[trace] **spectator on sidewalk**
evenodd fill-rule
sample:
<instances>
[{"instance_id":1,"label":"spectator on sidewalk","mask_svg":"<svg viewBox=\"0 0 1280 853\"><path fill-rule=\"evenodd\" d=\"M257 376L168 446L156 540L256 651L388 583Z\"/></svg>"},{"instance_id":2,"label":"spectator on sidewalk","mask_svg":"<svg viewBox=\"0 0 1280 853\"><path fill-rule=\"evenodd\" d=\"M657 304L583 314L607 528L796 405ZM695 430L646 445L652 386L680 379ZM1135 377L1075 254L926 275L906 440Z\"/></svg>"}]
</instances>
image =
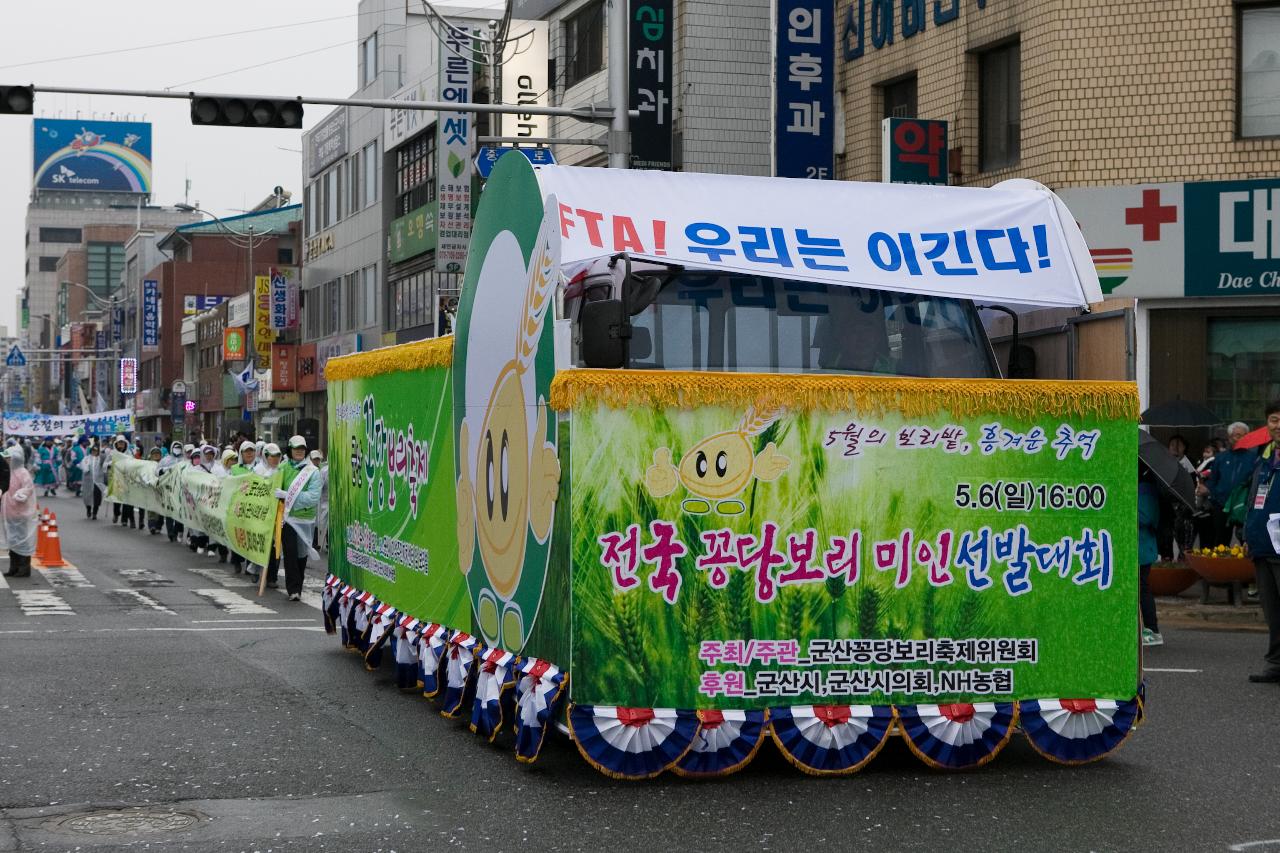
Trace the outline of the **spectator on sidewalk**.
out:
<instances>
[{"instance_id":1,"label":"spectator on sidewalk","mask_svg":"<svg viewBox=\"0 0 1280 853\"><path fill-rule=\"evenodd\" d=\"M1140 611L1143 625L1141 636L1143 646L1157 646L1163 644L1163 639L1158 630L1158 620L1154 596L1150 584L1150 573L1152 565L1158 558L1157 540L1160 512L1158 489L1145 465L1139 463L1140 468L1137 503L1138 515L1138 559L1140 575Z\"/></svg>"},{"instance_id":2,"label":"spectator on sidewalk","mask_svg":"<svg viewBox=\"0 0 1280 853\"><path fill-rule=\"evenodd\" d=\"M1207 495L1210 501L1210 511L1213 523L1213 541L1207 543L1207 547L1229 544L1233 535L1233 524L1230 517L1233 502L1233 492L1238 498L1239 492L1248 483L1258 456L1256 449L1235 450L1235 444L1250 430L1244 422L1235 422L1228 427L1228 443L1231 449L1216 456L1205 484L1197 489L1197 493Z\"/></svg>"},{"instance_id":3,"label":"spectator on sidewalk","mask_svg":"<svg viewBox=\"0 0 1280 853\"><path fill-rule=\"evenodd\" d=\"M1280 399L1268 405L1265 413L1270 442L1257 454L1250 481L1244 530L1245 541L1255 566L1258 595L1269 630L1268 648L1264 656L1266 666L1261 672L1249 675L1250 682L1280 683L1280 546L1266 526L1272 517L1280 514Z\"/></svg>"}]
</instances>

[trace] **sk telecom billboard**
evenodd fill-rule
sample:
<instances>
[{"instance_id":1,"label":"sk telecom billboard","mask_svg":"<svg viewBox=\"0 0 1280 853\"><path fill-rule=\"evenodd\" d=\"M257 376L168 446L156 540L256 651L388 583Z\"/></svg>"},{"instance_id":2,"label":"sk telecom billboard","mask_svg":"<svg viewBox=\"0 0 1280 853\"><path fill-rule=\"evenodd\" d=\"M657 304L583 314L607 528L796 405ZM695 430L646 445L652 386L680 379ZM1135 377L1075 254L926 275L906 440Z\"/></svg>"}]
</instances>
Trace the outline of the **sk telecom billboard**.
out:
<instances>
[{"instance_id":1,"label":"sk telecom billboard","mask_svg":"<svg viewBox=\"0 0 1280 853\"><path fill-rule=\"evenodd\" d=\"M151 151L151 127L150 123L52 119L36 118L34 122L34 188L43 190L94 191L130 193L150 193L152 180Z\"/></svg>"}]
</instances>

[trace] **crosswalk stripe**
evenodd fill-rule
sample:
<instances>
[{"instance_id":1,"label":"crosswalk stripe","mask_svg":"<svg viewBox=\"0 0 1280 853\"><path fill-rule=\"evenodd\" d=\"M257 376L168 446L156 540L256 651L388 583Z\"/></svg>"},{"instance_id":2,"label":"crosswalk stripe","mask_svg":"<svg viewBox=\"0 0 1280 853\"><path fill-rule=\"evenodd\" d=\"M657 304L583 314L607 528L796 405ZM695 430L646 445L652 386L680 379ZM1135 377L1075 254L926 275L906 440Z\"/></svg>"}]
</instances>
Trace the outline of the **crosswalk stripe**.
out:
<instances>
[{"instance_id":1,"label":"crosswalk stripe","mask_svg":"<svg viewBox=\"0 0 1280 853\"><path fill-rule=\"evenodd\" d=\"M137 607L156 611L171 615L177 615L174 611L165 606L152 596L135 589L116 589L109 591L111 595L132 603Z\"/></svg>"},{"instance_id":2,"label":"crosswalk stripe","mask_svg":"<svg viewBox=\"0 0 1280 853\"><path fill-rule=\"evenodd\" d=\"M53 588L92 588L93 584L75 567L65 567L63 568L40 568L36 570Z\"/></svg>"},{"instance_id":3,"label":"crosswalk stripe","mask_svg":"<svg viewBox=\"0 0 1280 853\"><path fill-rule=\"evenodd\" d=\"M230 590L221 588L197 589L191 591L207 599L226 612L241 615L246 614L273 614L277 612L247 599Z\"/></svg>"},{"instance_id":4,"label":"crosswalk stripe","mask_svg":"<svg viewBox=\"0 0 1280 853\"><path fill-rule=\"evenodd\" d=\"M215 583L227 588L256 588L256 584L244 579L240 576L230 575L226 571L212 568L186 567L186 570Z\"/></svg>"},{"instance_id":5,"label":"crosswalk stripe","mask_svg":"<svg viewBox=\"0 0 1280 853\"><path fill-rule=\"evenodd\" d=\"M147 587L172 586L174 582L170 579L150 569L144 568L135 568L131 569L118 569L117 573L132 587Z\"/></svg>"},{"instance_id":6,"label":"crosswalk stripe","mask_svg":"<svg viewBox=\"0 0 1280 853\"><path fill-rule=\"evenodd\" d=\"M31 616L58 615L76 615L71 607L56 593L45 590L13 590L14 594L17 599L18 604L24 615Z\"/></svg>"}]
</instances>

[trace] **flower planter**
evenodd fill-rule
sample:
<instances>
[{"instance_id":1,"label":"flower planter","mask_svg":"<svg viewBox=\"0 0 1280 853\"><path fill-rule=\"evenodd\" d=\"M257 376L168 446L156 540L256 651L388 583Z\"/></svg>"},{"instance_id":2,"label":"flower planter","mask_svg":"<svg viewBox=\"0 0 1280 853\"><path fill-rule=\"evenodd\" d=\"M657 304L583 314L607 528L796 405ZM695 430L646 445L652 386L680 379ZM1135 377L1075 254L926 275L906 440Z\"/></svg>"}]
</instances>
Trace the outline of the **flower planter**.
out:
<instances>
[{"instance_id":1,"label":"flower planter","mask_svg":"<svg viewBox=\"0 0 1280 853\"><path fill-rule=\"evenodd\" d=\"M1176 596L1190 587L1201 577L1196 570L1187 566L1178 564L1153 565L1150 571L1150 586L1153 594L1157 596Z\"/></svg>"},{"instance_id":2,"label":"flower planter","mask_svg":"<svg viewBox=\"0 0 1280 853\"><path fill-rule=\"evenodd\" d=\"M1252 581L1255 577L1254 563L1249 558L1217 557L1205 557L1189 554L1185 556L1187 564L1205 580L1211 583L1231 583Z\"/></svg>"}]
</instances>

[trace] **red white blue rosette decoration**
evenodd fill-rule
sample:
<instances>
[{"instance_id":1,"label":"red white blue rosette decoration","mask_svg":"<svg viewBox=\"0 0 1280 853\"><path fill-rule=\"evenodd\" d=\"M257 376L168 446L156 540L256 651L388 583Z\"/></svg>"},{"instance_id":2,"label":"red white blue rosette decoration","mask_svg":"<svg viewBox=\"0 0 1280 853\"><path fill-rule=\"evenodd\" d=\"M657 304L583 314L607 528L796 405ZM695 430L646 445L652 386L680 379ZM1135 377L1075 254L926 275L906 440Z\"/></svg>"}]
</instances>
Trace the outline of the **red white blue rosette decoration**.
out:
<instances>
[{"instance_id":1,"label":"red white blue rosette decoration","mask_svg":"<svg viewBox=\"0 0 1280 853\"><path fill-rule=\"evenodd\" d=\"M595 768L610 777L622 779L641 779L653 777L676 764L692 745L699 727L697 713L691 710L635 708L594 705L570 705L569 716L571 736L585 759Z\"/></svg>"},{"instance_id":2,"label":"red white blue rosette decoration","mask_svg":"<svg viewBox=\"0 0 1280 853\"><path fill-rule=\"evenodd\" d=\"M349 585L343 585L338 594L339 613L338 624L341 630L340 640L343 647L347 649L355 648L354 625L354 597L358 594L358 590Z\"/></svg>"},{"instance_id":3,"label":"red white blue rosette decoration","mask_svg":"<svg viewBox=\"0 0 1280 853\"><path fill-rule=\"evenodd\" d=\"M514 684L513 665L515 656L510 651L484 648L478 656L475 666L477 670L475 697L473 701L470 727L472 732L487 738L492 743L501 729L504 718L502 704L503 692Z\"/></svg>"},{"instance_id":4,"label":"red white blue rosette decoration","mask_svg":"<svg viewBox=\"0 0 1280 853\"><path fill-rule=\"evenodd\" d=\"M874 757L886 741L894 720L893 708L886 706L852 705L802 706L770 709L769 715L774 741L788 761L805 772L816 775L835 775L855 772Z\"/></svg>"},{"instance_id":5,"label":"red white blue rosette decoration","mask_svg":"<svg viewBox=\"0 0 1280 853\"><path fill-rule=\"evenodd\" d=\"M391 640L393 656L395 664L397 686L403 690L416 690L420 685L418 678L418 633L421 627L419 620L407 614L401 614L392 632Z\"/></svg>"},{"instance_id":6,"label":"red white blue rosette decoration","mask_svg":"<svg viewBox=\"0 0 1280 853\"><path fill-rule=\"evenodd\" d=\"M422 683L423 695L429 698L434 698L439 694L441 687L440 671L442 658L451 633L446 627L437 623L430 623L421 629L418 645L419 669L418 679Z\"/></svg>"},{"instance_id":7,"label":"red white blue rosette decoration","mask_svg":"<svg viewBox=\"0 0 1280 853\"><path fill-rule=\"evenodd\" d=\"M520 663L516 686L516 709L514 717L516 759L523 763L532 763L538 758L547 731L564 691L567 675L552 663L535 658L525 658Z\"/></svg>"},{"instance_id":8,"label":"red white blue rosette decoration","mask_svg":"<svg viewBox=\"0 0 1280 853\"><path fill-rule=\"evenodd\" d=\"M922 760L931 766L949 769L961 769L979 766L991 760L1010 739L1017 716L1017 705L1011 703L962 703L937 705L927 704L898 707L897 712L901 728L910 749Z\"/></svg>"},{"instance_id":9,"label":"red white blue rosette decoration","mask_svg":"<svg viewBox=\"0 0 1280 853\"><path fill-rule=\"evenodd\" d=\"M1035 750L1050 760L1065 764L1082 764L1100 759L1119 747L1133 730L1139 711L1139 700L1135 698L1124 702L1103 699L1051 700L1025 700L1019 703L1021 727Z\"/></svg>"},{"instance_id":10,"label":"red white blue rosette decoration","mask_svg":"<svg viewBox=\"0 0 1280 853\"><path fill-rule=\"evenodd\" d=\"M450 637L446 651L444 663L445 677L444 694L442 700L441 715L449 718L455 718L460 715L466 699L476 652L477 640L474 636L458 631Z\"/></svg>"},{"instance_id":11,"label":"red white blue rosette decoration","mask_svg":"<svg viewBox=\"0 0 1280 853\"><path fill-rule=\"evenodd\" d=\"M368 649L371 620L373 609L379 604L371 592L363 592L353 597L352 620L354 631L354 648L362 654Z\"/></svg>"},{"instance_id":12,"label":"red white blue rosette decoration","mask_svg":"<svg viewBox=\"0 0 1280 853\"><path fill-rule=\"evenodd\" d=\"M339 578L335 575L330 574L326 579L322 594L322 610L324 627L327 634L334 634L337 630L337 621L339 610L339 593L343 586Z\"/></svg>"},{"instance_id":13,"label":"red white blue rosette decoration","mask_svg":"<svg viewBox=\"0 0 1280 853\"><path fill-rule=\"evenodd\" d=\"M398 614L389 604L381 603L374 610L370 618L369 637L364 657L365 665L368 671L375 671L381 666L384 646L391 636L391 630Z\"/></svg>"},{"instance_id":14,"label":"red white blue rosette decoration","mask_svg":"<svg viewBox=\"0 0 1280 853\"><path fill-rule=\"evenodd\" d=\"M762 710L699 710L697 715L701 724L692 746L672 769L678 775L692 778L725 776L737 771L750 762L763 743L766 731L767 712Z\"/></svg>"}]
</instances>

